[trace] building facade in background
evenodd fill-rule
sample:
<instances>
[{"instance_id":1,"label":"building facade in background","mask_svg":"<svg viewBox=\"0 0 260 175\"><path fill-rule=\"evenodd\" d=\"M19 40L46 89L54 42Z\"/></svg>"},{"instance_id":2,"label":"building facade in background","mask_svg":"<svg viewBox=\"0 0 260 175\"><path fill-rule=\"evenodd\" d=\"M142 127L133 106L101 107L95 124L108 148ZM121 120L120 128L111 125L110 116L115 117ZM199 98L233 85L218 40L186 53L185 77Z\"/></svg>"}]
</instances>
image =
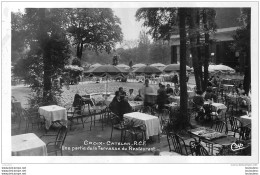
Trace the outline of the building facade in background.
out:
<instances>
[{"instance_id":1,"label":"building facade in background","mask_svg":"<svg viewBox=\"0 0 260 175\"><path fill-rule=\"evenodd\" d=\"M244 59L244 55L236 51L231 49L231 45L233 41L233 36L238 28L243 25L241 24L238 19L241 13L241 8L214 8L216 12L216 17L215 21L217 25L216 32L210 35L210 57L209 61L215 64L222 64L227 65L238 70L242 73L244 71L243 66L245 61ZM177 34L171 36L171 63L177 63L180 59L180 44L179 35ZM192 67L192 57L188 49L187 58L187 64ZM202 47L202 53L204 50Z\"/></svg>"}]
</instances>

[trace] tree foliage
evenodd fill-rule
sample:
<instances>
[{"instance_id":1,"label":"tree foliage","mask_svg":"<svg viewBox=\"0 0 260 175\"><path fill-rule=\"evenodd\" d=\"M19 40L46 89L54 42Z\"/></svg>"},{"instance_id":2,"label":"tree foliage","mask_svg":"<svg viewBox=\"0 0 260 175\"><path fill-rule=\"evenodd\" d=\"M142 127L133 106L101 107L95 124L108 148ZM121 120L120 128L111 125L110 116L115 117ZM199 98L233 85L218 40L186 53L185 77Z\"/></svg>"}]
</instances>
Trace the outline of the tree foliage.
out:
<instances>
[{"instance_id":1,"label":"tree foliage","mask_svg":"<svg viewBox=\"0 0 260 175\"><path fill-rule=\"evenodd\" d=\"M65 26L73 43L72 44L76 47L77 51L77 56L80 60L82 57L83 49L86 48L99 52L105 51L109 53L114 49L116 43L122 41L123 37L122 32L120 26L120 21L118 17L114 15L112 9L108 8L75 8L71 9L65 9L64 13L67 19Z\"/></svg>"},{"instance_id":2,"label":"tree foliage","mask_svg":"<svg viewBox=\"0 0 260 175\"><path fill-rule=\"evenodd\" d=\"M26 9L24 14L22 18L22 22L23 26L19 26L23 31L25 39L24 45L28 45L28 52L25 58L18 61L14 68L14 74L19 77L25 79L26 84L29 84L35 94L30 98L29 103L56 104L58 103L60 94L61 94L60 87L58 84L54 84L54 80L61 75L64 65L68 63L69 55L69 43L64 29L61 27L64 20L63 21L62 9L35 9Z\"/></svg>"},{"instance_id":3,"label":"tree foliage","mask_svg":"<svg viewBox=\"0 0 260 175\"><path fill-rule=\"evenodd\" d=\"M235 35L232 37L234 38L233 49L239 50L242 58L244 55L245 61L245 71L244 82L244 86L246 93L248 93L250 89L251 81L251 39L251 9L249 8L245 8L241 9L241 15L239 19L243 24L244 25L237 29Z\"/></svg>"}]
</instances>

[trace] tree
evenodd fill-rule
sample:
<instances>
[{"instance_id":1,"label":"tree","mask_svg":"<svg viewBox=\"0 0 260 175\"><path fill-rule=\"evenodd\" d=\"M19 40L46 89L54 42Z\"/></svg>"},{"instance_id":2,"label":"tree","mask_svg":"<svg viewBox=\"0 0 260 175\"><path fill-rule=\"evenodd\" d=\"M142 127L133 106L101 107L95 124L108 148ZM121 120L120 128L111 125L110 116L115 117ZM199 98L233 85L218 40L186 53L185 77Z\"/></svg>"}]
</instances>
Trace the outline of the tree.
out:
<instances>
[{"instance_id":1,"label":"tree","mask_svg":"<svg viewBox=\"0 0 260 175\"><path fill-rule=\"evenodd\" d=\"M79 60L76 56L75 58L73 58L71 65L76 65L80 67L81 66L81 62L80 59Z\"/></svg>"},{"instance_id":2,"label":"tree","mask_svg":"<svg viewBox=\"0 0 260 175\"><path fill-rule=\"evenodd\" d=\"M132 69L133 63L132 59L131 61L130 59L129 65L130 69Z\"/></svg>"},{"instance_id":3,"label":"tree","mask_svg":"<svg viewBox=\"0 0 260 175\"><path fill-rule=\"evenodd\" d=\"M180 36L180 58L181 56L180 63L180 89L181 93L180 106L180 112L178 118L178 126L180 129L184 128L189 125L188 119L187 108L187 95L186 72L186 39L186 21L187 17L188 9L184 8L178 8L180 9L172 8L142 8L137 10L136 15L137 20L143 19L144 21L143 25L150 28L149 29L148 33L152 35L153 39L158 40L169 40L173 32L179 32ZM179 29L179 31L176 30Z\"/></svg>"},{"instance_id":4,"label":"tree","mask_svg":"<svg viewBox=\"0 0 260 175\"><path fill-rule=\"evenodd\" d=\"M179 8L178 12L179 20L179 25L180 43L180 57L183 59L180 59L180 102L180 107L181 119L179 120L180 122L181 127L185 128L189 123L188 120L187 106L188 106L187 100L188 98L187 92L186 75L186 42L187 44L186 37L186 21L188 9L186 8Z\"/></svg>"},{"instance_id":5,"label":"tree","mask_svg":"<svg viewBox=\"0 0 260 175\"><path fill-rule=\"evenodd\" d=\"M147 34L146 35L145 31L141 31L139 35L138 53L139 59L142 59L147 61L149 59L148 55L149 57L149 49L150 41Z\"/></svg>"},{"instance_id":6,"label":"tree","mask_svg":"<svg viewBox=\"0 0 260 175\"><path fill-rule=\"evenodd\" d=\"M38 9L35 8L31 9L26 9L23 18L23 27L25 35L25 43L28 45L29 51L26 57L18 62L15 66L14 71L15 74L25 79L26 83L29 84L33 91L37 94L30 100L36 103L42 103L46 105L54 103L57 104L59 95L61 94L60 87L55 85L52 80L56 79L57 77L61 75L65 64L67 64L69 57L69 43L62 27L63 17L62 9L43 9L45 8ZM22 71L27 72L23 74L18 73Z\"/></svg>"},{"instance_id":7,"label":"tree","mask_svg":"<svg viewBox=\"0 0 260 175\"><path fill-rule=\"evenodd\" d=\"M21 12L15 12L17 13L12 12L11 15L11 51L12 49L11 55L11 59L12 63L15 63L19 58L23 57L25 49L26 49L26 45L24 44L25 38L24 39L25 34L24 33L23 20L23 16Z\"/></svg>"},{"instance_id":8,"label":"tree","mask_svg":"<svg viewBox=\"0 0 260 175\"><path fill-rule=\"evenodd\" d=\"M65 9L65 16L67 16L67 22L65 26L73 43L77 50L76 55L80 60L82 57L83 49L86 48L93 50L97 52L101 52L104 50L109 53L114 49L116 43L122 41L123 37L122 32L120 26L120 21L118 17L114 15L112 9L108 8L76 8L72 9Z\"/></svg>"},{"instance_id":9,"label":"tree","mask_svg":"<svg viewBox=\"0 0 260 175\"><path fill-rule=\"evenodd\" d=\"M236 34L233 36L234 40L233 48L241 52L239 53L242 54L243 54L245 58L245 67L244 86L245 92L248 93L251 85L251 51L250 53L251 47L251 9L249 8L242 8L241 11L240 21L244 22L243 23L243 26L236 30Z\"/></svg>"}]
</instances>

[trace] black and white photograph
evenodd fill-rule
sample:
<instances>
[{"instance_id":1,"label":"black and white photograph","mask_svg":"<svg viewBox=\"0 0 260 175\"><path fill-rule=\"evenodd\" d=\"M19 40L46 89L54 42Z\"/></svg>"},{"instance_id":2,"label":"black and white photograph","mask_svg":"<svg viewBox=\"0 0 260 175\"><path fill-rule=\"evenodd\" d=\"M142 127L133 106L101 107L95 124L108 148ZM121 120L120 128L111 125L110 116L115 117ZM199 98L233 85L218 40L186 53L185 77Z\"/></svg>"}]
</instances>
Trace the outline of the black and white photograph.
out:
<instances>
[{"instance_id":1,"label":"black and white photograph","mask_svg":"<svg viewBox=\"0 0 260 175\"><path fill-rule=\"evenodd\" d=\"M149 2L24 2L2 2L2 111L1 162L6 164L25 163L184 163L248 163L255 164L259 163L258 86L258 57L259 41L258 37L259 9L258 2ZM2 165L2 172L11 170ZM248 174L243 166L241 173ZM18 166L18 170L22 171L24 167Z\"/></svg>"}]
</instances>

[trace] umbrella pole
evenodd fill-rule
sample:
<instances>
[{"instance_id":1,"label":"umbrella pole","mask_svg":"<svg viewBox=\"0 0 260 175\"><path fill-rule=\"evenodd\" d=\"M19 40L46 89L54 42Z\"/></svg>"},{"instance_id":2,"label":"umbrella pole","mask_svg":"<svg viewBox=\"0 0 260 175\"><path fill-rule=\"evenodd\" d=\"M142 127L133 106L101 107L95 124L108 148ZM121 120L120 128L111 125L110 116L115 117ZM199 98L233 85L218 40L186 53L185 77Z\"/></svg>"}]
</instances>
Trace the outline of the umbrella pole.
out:
<instances>
[{"instance_id":1,"label":"umbrella pole","mask_svg":"<svg viewBox=\"0 0 260 175\"><path fill-rule=\"evenodd\" d=\"M106 95L105 93L105 99L107 99L107 93L108 83L108 79L106 74L106 93L105 91Z\"/></svg>"}]
</instances>

